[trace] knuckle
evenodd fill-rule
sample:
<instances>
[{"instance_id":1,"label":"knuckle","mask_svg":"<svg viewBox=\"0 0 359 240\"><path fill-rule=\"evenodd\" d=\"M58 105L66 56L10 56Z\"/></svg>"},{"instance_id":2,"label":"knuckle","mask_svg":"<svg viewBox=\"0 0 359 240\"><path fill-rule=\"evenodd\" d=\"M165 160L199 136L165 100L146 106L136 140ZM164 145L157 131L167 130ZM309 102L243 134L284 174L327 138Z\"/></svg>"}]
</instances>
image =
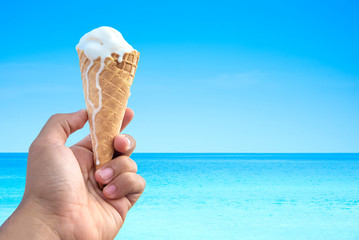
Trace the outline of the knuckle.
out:
<instances>
[{"instance_id":1,"label":"knuckle","mask_svg":"<svg viewBox=\"0 0 359 240\"><path fill-rule=\"evenodd\" d=\"M63 113L57 113L55 114L54 114L49 118L57 121L63 121L69 117L70 115L71 114Z\"/></svg>"},{"instance_id":2,"label":"knuckle","mask_svg":"<svg viewBox=\"0 0 359 240\"><path fill-rule=\"evenodd\" d=\"M38 142L37 137L32 143L29 148L29 152L30 154L35 151L36 151L37 147L38 144L36 143Z\"/></svg>"},{"instance_id":3,"label":"knuckle","mask_svg":"<svg viewBox=\"0 0 359 240\"><path fill-rule=\"evenodd\" d=\"M123 172L137 172L137 164L129 157L124 155L119 157L116 166L117 164L116 168Z\"/></svg>"},{"instance_id":4,"label":"knuckle","mask_svg":"<svg viewBox=\"0 0 359 240\"><path fill-rule=\"evenodd\" d=\"M62 114L56 113L58 114L53 114L50 118L50 120L58 120L62 118Z\"/></svg>"},{"instance_id":5,"label":"knuckle","mask_svg":"<svg viewBox=\"0 0 359 240\"><path fill-rule=\"evenodd\" d=\"M40 153L40 152L44 152L45 150L49 148L49 142L48 140L43 138L38 136L31 144L28 151L29 155L36 155Z\"/></svg>"},{"instance_id":6,"label":"knuckle","mask_svg":"<svg viewBox=\"0 0 359 240\"><path fill-rule=\"evenodd\" d=\"M134 174L128 173L123 173L127 175L125 175L126 181L128 186L134 186L136 184L136 180L134 176L132 175Z\"/></svg>"},{"instance_id":7,"label":"knuckle","mask_svg":"<svg viewBox=\"0 0 359 240\"><path fill-rule=\"evenodd\" d=\"M127 162L129 157L125 155L122 155L118 157L118 161L121 162Z\"/></svg>"},{"instance_id":8,"label":"knuckle","mask_svg":"<svg viewBox=\"0 0 359 240\"><path fill-rule=\"evenodd\" d=\"M138 167L135 161L130 158L128 158L128 167L129 171L131 171L137 173L138 169Z\"/></svg>"},{"instance_id":9,"label":"knuckle","mask_svg":"<svg viewBox=\"0 0 359 240\"><path fill-rule=\"evenodd\" d=\"M56 123L61 122L64 120L64 114L62 114L58 113L53 115L49 118L48 122Z\"/></svg>"},{"instance_id":10,"label":"knuckle","mask_svg":"<svg viewBox=\"0 0 359 240\"><path fill-rule=\"evenodd\" d=\"M146 185L146 180L141 176L140 175L142 182L141 180L142 185L142 189L145 189Z\"/></svg>"}]
</instances>

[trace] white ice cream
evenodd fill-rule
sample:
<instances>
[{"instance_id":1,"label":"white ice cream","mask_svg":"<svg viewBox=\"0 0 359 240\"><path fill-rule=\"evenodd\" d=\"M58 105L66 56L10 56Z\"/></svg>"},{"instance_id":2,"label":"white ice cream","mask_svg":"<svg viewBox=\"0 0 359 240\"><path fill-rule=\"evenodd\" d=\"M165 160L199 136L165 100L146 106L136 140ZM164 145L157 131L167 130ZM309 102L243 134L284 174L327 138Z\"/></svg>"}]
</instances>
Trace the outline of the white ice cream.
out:
<instances>
[{"instance_id":1,"label":"white ice cream","mask_svg":"<svg viewBox=\"0 0 359 240\"><path fill-rule=\"evenodd\" d=\"M95 146L93 151L97 152L98 144L96 133L95 119L97 114L102 108L102 97L101 88L99 82L99 74L103 71L104 67L104 61L107 57L111 57L111 54L115 53L119 55L118 61L121 62L124 54L134 51L131 45L128 44L124 39L121 33L114 29L110 27L100 27L93 30L83 36L80 41L76 47L76 50L80 51L83 50L88 59L91 61L87 69L85 76L86 81L87 85L87 97L86 101L93 110L92 120L93 126L94 139L93 139ZM89 97L89 86L88 75L89 71L93 65L94 61L100 57L101 65L99 70L96 75L96 87L98 90L99 95L98 104L98 108L95 108L93 103ZM96 159L96 165L99 165L100 163L99 159Z\"/></svg>"},{"instance_id":2,"label":"white ice cream","mask_svg":"<svg viewBox=\"0 0 359 240\"><path fill-rule=\"evenodd\" d=\"M103 60L108 57L111 57L111 53L117 53L119 56L119 61L122 61L122 56L123 58L124 53L128 53L134 51L131 45L128 44L124 39L121 33L115 29L110 27L100 27L93 30L83 36L80 41L76 47L77 50L83 50L87 57L91 60L95 60L100 57Z\"/></svg>"}]
</instances>

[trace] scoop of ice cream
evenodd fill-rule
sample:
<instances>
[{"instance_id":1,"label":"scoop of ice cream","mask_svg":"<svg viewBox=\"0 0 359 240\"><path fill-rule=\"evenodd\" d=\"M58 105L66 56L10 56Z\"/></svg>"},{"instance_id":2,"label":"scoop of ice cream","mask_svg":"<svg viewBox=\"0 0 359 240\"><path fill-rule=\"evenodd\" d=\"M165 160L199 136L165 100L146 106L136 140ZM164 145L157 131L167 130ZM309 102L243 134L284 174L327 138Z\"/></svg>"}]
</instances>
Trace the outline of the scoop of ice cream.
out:
<instances>
[{"instance_id":1,"label":"scoop of ice cream","mask_svg":"<svg viewBox=\"0 0 359 240\"><path fill-rule=\"evenodd\" d=\"M83 50L86 55L89 59L93 61L100 57L103 62L107 57L111 57L111 54L115 53L119 55L118 60L120 63L124 54L134 51L133 47L127 43L120 32L113 28L109 27L100 27L85 34L80 40L77 46L76 45L76 50Z\"/></svg>"}]
</instances>

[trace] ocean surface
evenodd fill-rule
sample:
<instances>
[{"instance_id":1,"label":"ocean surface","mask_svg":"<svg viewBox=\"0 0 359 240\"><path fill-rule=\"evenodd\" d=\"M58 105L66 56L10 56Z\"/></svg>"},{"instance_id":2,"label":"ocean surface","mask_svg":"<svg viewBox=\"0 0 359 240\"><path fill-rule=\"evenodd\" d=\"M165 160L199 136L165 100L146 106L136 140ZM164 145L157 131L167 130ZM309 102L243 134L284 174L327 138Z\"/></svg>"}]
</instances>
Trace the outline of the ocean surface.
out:
<instances>
[{"instance_id":1,"label":"ocean surface","mask_svg":"<svg viewBox=\"0 0 359 240\"><path fill-rule=\"evenodd\" d=\"M129 212L125 223L116 239L267 239L311 239L340 240L359 239L359 154L150 154L138 153L131 156L137 162L140 174L146 179L147 185L144 193L133 209ZM24 190L26 173L26 154L16 153L0 153L0 224L2 224L20 202Z\"/></svg>"}]
</instances>

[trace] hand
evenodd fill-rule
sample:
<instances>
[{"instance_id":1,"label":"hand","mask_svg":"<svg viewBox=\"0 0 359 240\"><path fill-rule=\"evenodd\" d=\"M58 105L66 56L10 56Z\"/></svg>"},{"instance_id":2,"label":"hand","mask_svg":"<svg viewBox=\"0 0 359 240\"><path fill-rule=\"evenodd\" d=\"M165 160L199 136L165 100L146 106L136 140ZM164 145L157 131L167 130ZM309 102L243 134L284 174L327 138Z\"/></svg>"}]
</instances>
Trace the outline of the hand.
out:
<instances>
[{"instance_id":1,"label":"hand","mask_svg":"<svg viewBox=\"0 0 359 240\"><path fill-rule=\"evenodd\" d=\"M91 142L90 136L69 148L64 145L70 134L83 127L87 120L87 114L85 110L70 114L57 114L51 117L31 146L29 151L25 192L21 203L17 209L1 228L0 233L0 238L7 236L11 239L17 239L14 235L22 239L28 239L42 237L46 239L113 239L123 225L127 212L136 202L144 190L145 186L145 180L137 174L137 164L129 158L135 147L135 140L130 135L120 135L115 138L114 145L117 154L114 159L95 172ZM133 111L127 108L121 131L133 119ZM105 185L103 191L98 187L98 183Z\"/></svg>"}]
</instances>

